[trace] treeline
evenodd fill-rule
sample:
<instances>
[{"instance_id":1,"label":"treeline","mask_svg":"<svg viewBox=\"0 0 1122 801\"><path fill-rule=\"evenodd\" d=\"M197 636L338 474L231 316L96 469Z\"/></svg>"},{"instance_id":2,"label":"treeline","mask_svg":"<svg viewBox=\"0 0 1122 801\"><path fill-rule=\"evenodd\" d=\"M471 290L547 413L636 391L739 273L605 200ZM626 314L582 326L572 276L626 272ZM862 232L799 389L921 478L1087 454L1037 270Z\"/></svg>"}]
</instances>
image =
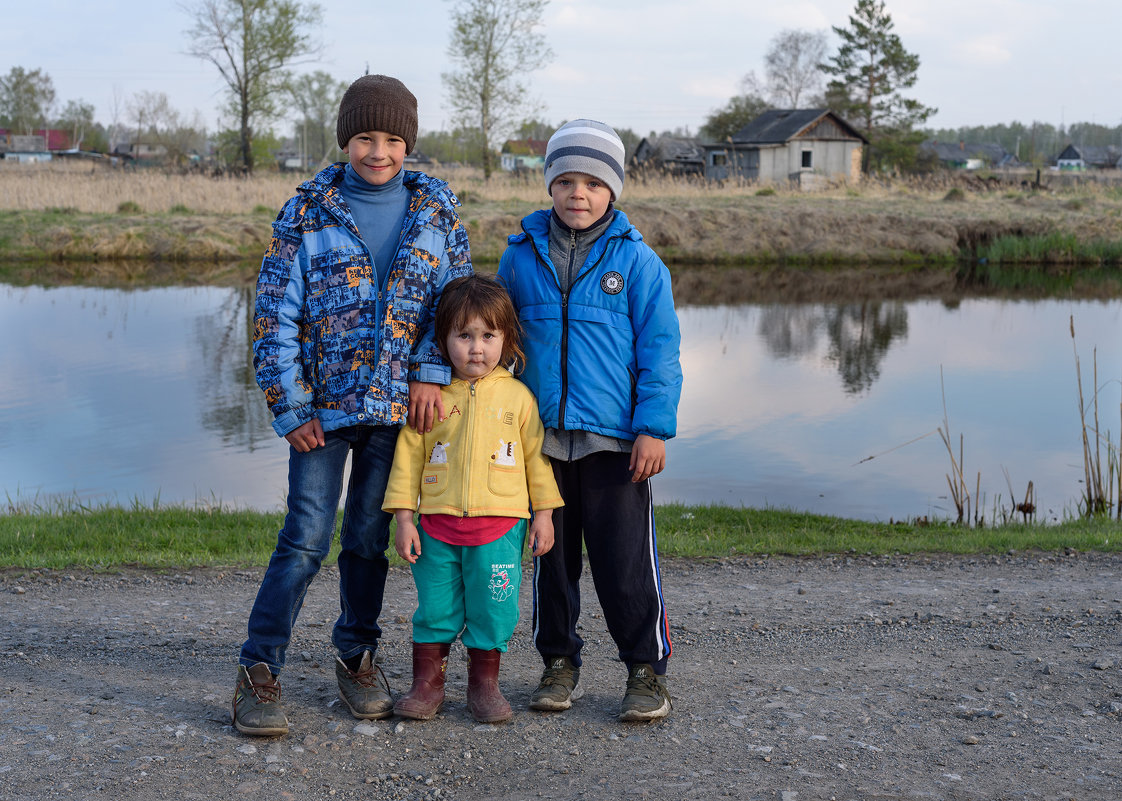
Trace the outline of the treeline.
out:
<instances>
[{"instance_id":1,"label":"treeline","mask_svg":"<svg viewBox=\"0 0 1122 801\"><path fill-rule=\"evenodd\" d=\"M1027 163L1043 164L1053 160L1069 144L1097 147L1117 146L1122 148L1122 125L1111 127L1091 122L1078 122L1066 126L1040 122L1025 123L1013 122L1006 124L967 126L956 128L929 129L924 132L928 139L943 142L964 142L970 144L998 144L1020 161Z\"/></svg>"}]
</instances>

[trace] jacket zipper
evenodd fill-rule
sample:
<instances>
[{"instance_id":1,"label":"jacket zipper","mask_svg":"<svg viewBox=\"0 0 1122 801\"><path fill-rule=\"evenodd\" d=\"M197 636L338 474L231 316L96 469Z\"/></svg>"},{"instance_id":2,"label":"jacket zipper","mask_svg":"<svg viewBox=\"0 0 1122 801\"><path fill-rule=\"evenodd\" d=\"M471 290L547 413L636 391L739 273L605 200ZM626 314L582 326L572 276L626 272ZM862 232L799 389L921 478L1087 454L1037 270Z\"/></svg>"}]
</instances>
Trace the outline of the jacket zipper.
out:
<instances>
[{"instance_id":1,"label":"jacket zipper","mask_svg":"<svg viewBox=\"0 0 1122 801\"><path fill-rule=\"evenodd\" d=\"M464 464L461 498L462 506L461 517L468 517L470 482L472 471L470 467L474 462L475 432L475 414L476 388L474 383L469 383L469 405L467 435L468 446L467 459Z\"/></svg>"},{"instance_id":2,"label":"jacket zipper","mask_svg":"<svg viewBox=\"0 0 1122 801\"><path fill-rule=\"evenodd\" d=\"M606 240L604 251L590 267L576 276L572 276L569 285L569 290L561 294L562 315L561 362L561 394L559 403L558 424L559 430L566 430L565 422L568 388L568 331L569 327L568 308L568 299L576 283L594 272L607 253L614 236ZM571 270L575 256L576 232L571 230L570 235L569 269L571 277Z\"/></svg>"},{"instance_id":3,"label":"jacket zipper","mask_svg":"<svg viewBox=\"0 0 1122 801\"><path fill-rule=\"evenodd\" d=\"M582 278L593 272L606 255L613 239L620 238L622 234L608 236L604 250L590 268L571 280L568 291L561 291L560 282L554 271L553 276L561 297L562 319L561 348L561 392L558 415L558 430L565 430L565 412L567 401L568 375L568 299L575 284ZM550 265L542 256L535 239L523 225L523 230L527 236L537 260L545 269ZM576 231L570 229L570 269L575 255ZM546 253L548 254L548 231Z\"/></svg>"}]
</instances>

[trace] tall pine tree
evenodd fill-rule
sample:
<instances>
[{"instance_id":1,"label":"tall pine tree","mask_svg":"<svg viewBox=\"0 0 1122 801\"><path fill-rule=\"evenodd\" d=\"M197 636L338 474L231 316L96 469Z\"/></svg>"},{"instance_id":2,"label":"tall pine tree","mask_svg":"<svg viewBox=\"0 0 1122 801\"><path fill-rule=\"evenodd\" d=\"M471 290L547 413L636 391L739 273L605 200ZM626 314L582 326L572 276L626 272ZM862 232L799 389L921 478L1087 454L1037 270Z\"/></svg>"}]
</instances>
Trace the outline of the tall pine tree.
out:
<instances>
[{"instance_id":1,"label":"tall pine tree","mask_svg":"<svg viewBox=\"0 0 1122 801\"><path fill-rule=\"evenodd\" d=\"M827 97L830 105L864 133L870 144L864 155L864 168L867 172L873 164L881 168L896 166L907 167L913 160L923 135L915 127L922 125L937 109L903 96L902 92L915 86L920 61L918 56L905 50L898 36L893 32L894 24L882 0L858 0L847 27L832 27L842 42L838 52L819 68L832 78L827 85Z\"/></svg>"}]
</instances>

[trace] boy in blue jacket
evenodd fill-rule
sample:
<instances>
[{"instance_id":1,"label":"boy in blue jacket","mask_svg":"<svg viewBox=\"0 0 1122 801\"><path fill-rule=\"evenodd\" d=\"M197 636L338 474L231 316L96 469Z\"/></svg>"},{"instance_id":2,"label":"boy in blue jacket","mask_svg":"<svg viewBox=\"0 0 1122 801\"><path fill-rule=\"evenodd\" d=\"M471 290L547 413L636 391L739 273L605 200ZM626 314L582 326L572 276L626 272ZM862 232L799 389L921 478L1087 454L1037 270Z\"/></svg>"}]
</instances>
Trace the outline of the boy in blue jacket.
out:
<instances>
[{"instance_id":1,"label":"boy in blue jacket","mask_svg":"<svg viewBox=\"0 0 1122 801\"><path fill-rule=\"evenodd\" d=\"M273 429L289 443L288 512L248 620L248 637L239 653L232 722L243 733L269 736L287 733L289 723L281 707L279 673L308 586L330 550L348 455L350 468L338 559L341 613L333 628L339 695L356 718L371 719L392 715L393 700L373 658L382 632L378 624L387 574L390 515L381 509L399 427L405 422L425 432L444 414L439 387L449 383L452 371L434 341L433 322L442 289L452 278L471 273L468 239L456 212L457 200L444 182L403 168L404 157L413 150L418 131L417 100L397 78L367 74L352 83L343 96L337 120L337 140L349 162L330 165L300 187L279 213L259 274L255 306L254 359L257 380L274 415Z\"/></svg>"},{"instance_id":2,"label":"boy in blue jacket","mask_svg":"<svg viewBox=\"0 0 1122 801\"><path fill-rule=\"evenodd\" d=\"M545 711L564 710L583 693L579 680L583 641L576 632L583 542L599 600L628 677L619 717L626 722L666 717L672 707L664 676L671 646L661 587L649 478L665 468L665 440L674 436L682 376L679 359L680 333L667 268L623 213L612 207L624 188L624 146L613 129L603 123L579 118L560 127L548 141L544 178L554 206L523 219L521 234L511 236L497 272L519 313L527 357L522 379L535 394L546 431L542 452L549 456L566 506L554 512L555 546L534 561L533 635L546 667L529 707Z\"/></svg>"}]
</instances>

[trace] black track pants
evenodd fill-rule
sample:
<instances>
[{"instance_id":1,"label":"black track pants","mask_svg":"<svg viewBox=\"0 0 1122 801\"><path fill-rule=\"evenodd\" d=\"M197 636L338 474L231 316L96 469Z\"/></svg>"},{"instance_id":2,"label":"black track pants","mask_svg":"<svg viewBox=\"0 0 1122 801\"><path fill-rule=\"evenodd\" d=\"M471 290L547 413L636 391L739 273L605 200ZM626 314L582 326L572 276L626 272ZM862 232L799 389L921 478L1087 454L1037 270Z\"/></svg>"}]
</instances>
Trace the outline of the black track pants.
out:
<instances>
[{"instance_id":1,"label":"black track pants","mask_svg":"<svg viewBox=\"0 0 1122 801\"><path fill-rule=\"evenodd\" d=\"M533 642L543 657L568 656L579 666L583 641L575 631L580 611L579 582L582 570L582 541L586 549L594 584L608 628L624 664L651 663L657 673L665 673L665 661L672 651L662 592L649 481L631 483L628 453L600 452L572 462L553 461L553 469L566 506L554 510L555 543L550 552L534 560Z\"/></svg>"}]
</instances>

